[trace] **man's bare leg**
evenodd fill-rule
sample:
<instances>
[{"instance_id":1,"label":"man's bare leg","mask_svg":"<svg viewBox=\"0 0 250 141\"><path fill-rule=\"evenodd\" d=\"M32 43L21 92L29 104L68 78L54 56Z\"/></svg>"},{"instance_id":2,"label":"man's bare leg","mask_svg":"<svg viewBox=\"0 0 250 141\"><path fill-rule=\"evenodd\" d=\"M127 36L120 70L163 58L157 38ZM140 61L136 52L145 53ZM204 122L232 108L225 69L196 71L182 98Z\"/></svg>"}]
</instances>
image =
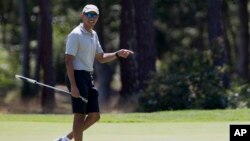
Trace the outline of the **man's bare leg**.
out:
<instances>
[{"instance_id":1,"label":"man's bare leg","mask_svg":"<svg viewBox=\"0 0 250 141\"><path fill-rule=\"evenodd\" d=\"M84 125L82 126L81 127L81 132L85 131L87 129L100 119L100 114L97 112L93 113L89 113L84 121L84 123L79 125ZM74 133L73 135L73 131L72 131L66 136L70 139L71 139L75 138ZM77 141L76 139L74 140Z\"/></svg>"},{"instance_id":2,"label":"man's bare leg","mask_svg":"<svg viewBox=\"0 0 250 141\"><path fill-rule=\"evenodd\" d=\"M85 114L76 114L75 112L74 116L73 127L73 134L75 141L82 141L82 134L83 136L82 128L83 123L84 125L85 119L84 121L85 117Z\"/></svg>"}]
</instances>

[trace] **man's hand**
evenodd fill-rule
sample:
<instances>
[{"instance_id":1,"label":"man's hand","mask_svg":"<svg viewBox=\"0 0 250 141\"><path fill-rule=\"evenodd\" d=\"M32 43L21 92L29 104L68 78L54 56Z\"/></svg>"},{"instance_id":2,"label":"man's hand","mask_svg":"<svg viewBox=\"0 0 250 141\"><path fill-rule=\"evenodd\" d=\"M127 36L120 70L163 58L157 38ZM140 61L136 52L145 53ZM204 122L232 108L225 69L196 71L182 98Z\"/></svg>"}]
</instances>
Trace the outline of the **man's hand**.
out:
<instances>
[{"instance_id":1,"label":"man's hand","mask_svg":"<svg viewBox=\"0 0 250 141\"><path fill-rule=\"evenodd\" d=\"M72 97L77 98L81 97L80 96L79 90L78 90L77 86L73 85L71 85L71 93Z\"/></svg>"},{"instance_id":2,"label":"man's hand","mask_svg":"<svg viewBox=\"0 0 250 141\"><path fill-rule=\"evenodd\" d=\"M124 49L120 49L122 50L117 51L118 56L123 58L127 58L129 56L134 54L134 52L130 50Z\"/></svg>"}]
</instances>

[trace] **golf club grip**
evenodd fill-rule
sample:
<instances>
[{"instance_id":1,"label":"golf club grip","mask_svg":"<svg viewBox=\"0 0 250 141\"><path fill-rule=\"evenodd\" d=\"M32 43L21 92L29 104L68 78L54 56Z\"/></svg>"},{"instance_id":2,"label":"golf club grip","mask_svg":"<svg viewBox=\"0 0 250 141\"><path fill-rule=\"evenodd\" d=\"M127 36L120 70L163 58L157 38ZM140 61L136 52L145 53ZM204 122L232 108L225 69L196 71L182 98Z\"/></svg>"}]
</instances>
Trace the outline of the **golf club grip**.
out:
<instances>
[{"instance_id":1,"label":"golf club grip","mask_svg":"<svg viewBox=\"0 0 250 141\"><path fill-rule=\"evenodd\" d=\"M80 95L81 100L86 103L88 103L88 100L84 98L81 96Z\"/></svg>"}]
</instances>

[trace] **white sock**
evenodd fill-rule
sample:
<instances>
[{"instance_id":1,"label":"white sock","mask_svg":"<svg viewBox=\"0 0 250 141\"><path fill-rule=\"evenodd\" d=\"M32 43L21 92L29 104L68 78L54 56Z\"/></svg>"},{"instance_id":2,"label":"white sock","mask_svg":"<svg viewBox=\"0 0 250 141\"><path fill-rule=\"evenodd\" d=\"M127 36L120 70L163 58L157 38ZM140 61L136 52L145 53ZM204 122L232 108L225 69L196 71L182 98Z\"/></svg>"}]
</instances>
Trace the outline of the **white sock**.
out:
<instances>
[{"instance_id":1,"label":"white sock","mask_svg":"<svg viewBox=\"0 0 250 141\"><path fill-rule=\"evenodd\" d=\"M63 139L65 141L70 141L70 139L66 136L64 136Z\"/></svg>"}]
</instances>

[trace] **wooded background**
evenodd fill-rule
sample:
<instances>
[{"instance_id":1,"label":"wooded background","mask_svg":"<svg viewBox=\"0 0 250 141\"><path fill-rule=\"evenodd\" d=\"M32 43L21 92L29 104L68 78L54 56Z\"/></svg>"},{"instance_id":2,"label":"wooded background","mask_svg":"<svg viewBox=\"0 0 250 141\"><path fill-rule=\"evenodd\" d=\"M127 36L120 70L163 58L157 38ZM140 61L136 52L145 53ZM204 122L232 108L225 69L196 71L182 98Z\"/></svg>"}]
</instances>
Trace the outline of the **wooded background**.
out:
<instances>
[{"instance_id":1,"label":"wooded background","mask_svg":"<svg viewBox=\"0 0 250 141\"><path fill-rule=\"evenodd\" d=\"M70 31L81 22L79 16L84 5L89 3L96 4L100 11L100 17L96 28L101 44L105 52L112 52L123 48L133 50L136 54L126 59L120 59L108 64L95 63L95 81L98 88L101 107L110 104L115 97L120 96L116 105L133 107L131 111L142 111L146 112L163 110L196 109L248 108L250 104L249 65L249 4L247 0L168 0L64 0L1 0L0 5L0 92L0 107L7 105L5 100L9 93L14 91L24 103L38 97L43 113L52 113L57 106L57 100L53 90L36 86L24 82L20 85L14 78L15 74L20 74L52 86L64 85L65 67L64 57L65 47L65 40Z\"/></svg>"}]
</instances>

